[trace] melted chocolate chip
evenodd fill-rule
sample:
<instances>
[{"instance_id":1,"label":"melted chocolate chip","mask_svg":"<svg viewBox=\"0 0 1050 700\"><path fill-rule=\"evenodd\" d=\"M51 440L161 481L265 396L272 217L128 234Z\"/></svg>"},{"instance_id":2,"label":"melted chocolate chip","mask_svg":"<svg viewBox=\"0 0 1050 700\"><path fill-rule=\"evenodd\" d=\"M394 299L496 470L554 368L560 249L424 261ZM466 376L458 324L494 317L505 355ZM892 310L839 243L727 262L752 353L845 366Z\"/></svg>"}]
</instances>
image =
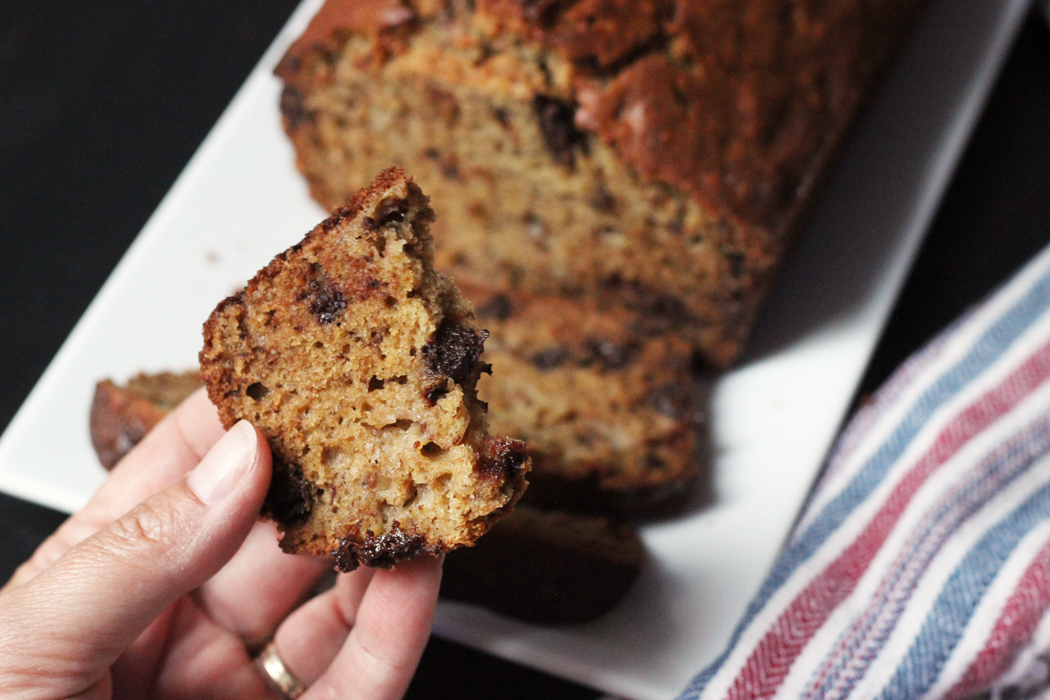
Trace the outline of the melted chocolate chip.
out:
<instances>
[{"instance_id":1,"label":"melted chocolate chip","mask_svg":"<svg viewBox=\"0 0 1050 700\"><path fill-rule=\"evenodd\" d=\"M586 135L575 127L574 118L574 110L572 106L556 98L538 94L533 97L532 105L538 121L545 145L555 161L569 169L575 168L575 151L578 148L586 153L587 147Z\"/></svg>"},{"instance_id":2,"label":"melted chocolate chip","mask_svg":"<svg viewBox=\"0 0 1050 700\"><path fill-rule=\"evenodd\" d=\"M738 279L742 277L746 269L746 256L740 252L732 251L734 252L725 252L725 256L728 264L731 276Z\"/></svg>"},{"instance_id":3,"label":"melted chocolate chip","mask_svg":"<svg viewBox=\"0 0 1050 700\"><path fill-rule=\"evenodd\" d=\"M528 453L525 443L518 440L503 438L490 438L479 450L477 463L475 469L480 472L495 478L510 480L517 476L528 459Z\"/></svg>"},{"instance_id":4,"label":"melted chocolate chip","mask_svg":"<svg viewBox=\"0 0 1050 700\"><path fill-rule=\"evenodd\" d=\"M538 368L542 370L553 369L565 363L569 358L569 353L565 348L559 347L550 347L536 353L531 358L531 362Z\"/></svg>"},{"instance_id":5,"label":"melted chocolate chip","mask_svg":"<svg viewBox=\"0 0 1050 700\"><path fill-rule=\"evenodd\" d=\"M483 350L484 342L488 335L487 331L477 332L470 328L458 324L446 318L441 323L436 333L424 346L422 350L424 362L432 373L449 377L457 383L463 383L471 374Z\"/></svg>"},{"instance_id":6,"label":"melted chocolate chip","mask_svg":"<svg viewBox=\"0 0 1050 700\"><path fill-rule=\"evenodd\" d=\"M389 531L377 537L369 530L361 543L352 535L344 538L335 554L335 564L341 571L348 572L356 569L359 563L374 567L388 568L400 561L422 554L435 552L435 548L427 545L425 538L418 534L408 534L402 530L398 521L394 521Z\"/></svg>"},{"instance_id":7,"label":"melted chocolate chip","mask_svg":"<svg viewBox=\"0 0 1050 700\"><path fill-rule=\"evenodd\" d=\"M357 569L359 564L359 560L354 548L352 539L348 538L343 538L338 549L334 552L335 567L340 571L344 573L348 573Z\"/></svg>"},{"instance_id":8,"label":"melted chocolate chip","mask_svg":"<svg viewBox=\"0 0 1050 700\"><path fill-rule=\"evenodd\" d=\"M274 456L273 463L273 473L262 511L266 515L287 526L303 519L310 513L313 505L313 487L304 477L300 466L294 464L288 465Z\"/></svg>"},{"instance_id":9,"label":"melted chocolate chip","mask_svg":"<svg viewBox=\"0 0 1050 700\"><path fill-rule=\"evenodd\" d=\"M511 299L508 295L501 293L496 293L477 308L476 312L479 318L486 319L492 319L503 321L510 317L513 312L513 303Z\"/></svg>"},{"instance_id":10,"label":"melted chocolate chip","mask_svg":"<svg viewBox=\"0 0 1050 700\"><path fill-rule=\"evenodd\" d=\"M320 323L326 325L336 320L346 308L347 302L342 293L325 280L312 280L302 298L308 298L310 311Z\"/></svg>"}]
</instances>

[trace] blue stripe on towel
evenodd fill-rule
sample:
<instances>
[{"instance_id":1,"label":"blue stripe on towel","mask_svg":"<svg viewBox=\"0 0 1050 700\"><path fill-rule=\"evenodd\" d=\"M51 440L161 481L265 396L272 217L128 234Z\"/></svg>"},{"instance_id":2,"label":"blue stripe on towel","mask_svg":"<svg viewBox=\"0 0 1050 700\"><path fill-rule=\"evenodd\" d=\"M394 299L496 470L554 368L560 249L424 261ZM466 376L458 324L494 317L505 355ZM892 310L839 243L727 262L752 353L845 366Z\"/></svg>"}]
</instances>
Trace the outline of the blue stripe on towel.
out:
<instances>
[{"instance_id":1,"label":"blue stripe on towel","mask_svg":"<svg viewBox=\"0 0 1050 700\"><path fill-rule=\"evenodd\" d=\"M1046 483L1005 518L987 532L962 561L948 580L927 617L922 629L881 696L882 700L910 700L919 697L933 685L952 651L960 639L983 596L1016 546L1036 525L1050 517L1050 483Z\"/></svg>"},{"instance_id":2,"label":"blue stripe on towel","mask_svg":"<svg viewBox=\"0 0 1050 700\"><path fill-rule=\"evenodd\" d=\"M1044 273L1013 306L1004 312L979 338L968 353L924 392L888 439L835 498L828 502L803 533L793 539L777 559L772 569L735 629L725 651L692 681L680 696L680 700L695 700L722 666L747 628L773 595L795 571L813 555L834 531L838 529L853 511L870 496L934 412L994 363L1032 324L1050 305L1050 273Z\"/></svg>"}]
</instances>

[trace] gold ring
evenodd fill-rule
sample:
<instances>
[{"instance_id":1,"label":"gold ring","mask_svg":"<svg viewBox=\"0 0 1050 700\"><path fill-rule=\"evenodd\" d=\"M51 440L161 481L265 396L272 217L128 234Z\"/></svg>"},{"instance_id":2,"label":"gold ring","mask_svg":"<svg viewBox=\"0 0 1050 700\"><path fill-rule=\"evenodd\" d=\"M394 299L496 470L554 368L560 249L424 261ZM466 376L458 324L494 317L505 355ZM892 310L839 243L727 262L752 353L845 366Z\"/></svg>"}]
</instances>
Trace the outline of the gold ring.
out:
<instances>
[{"instance_id":1,"label":"gold ring","mask_svg":"<svg viewBox=\"0 0 1050 700\"><path fill-rule=\"evenodd\" d=\"M279 654L273 641L270 641L256 659L256 663L262 670L265 676L274 686L278 690L291 700L295 700L303 695L306 688L288 669Z\"/></svg>"}]
</instances>

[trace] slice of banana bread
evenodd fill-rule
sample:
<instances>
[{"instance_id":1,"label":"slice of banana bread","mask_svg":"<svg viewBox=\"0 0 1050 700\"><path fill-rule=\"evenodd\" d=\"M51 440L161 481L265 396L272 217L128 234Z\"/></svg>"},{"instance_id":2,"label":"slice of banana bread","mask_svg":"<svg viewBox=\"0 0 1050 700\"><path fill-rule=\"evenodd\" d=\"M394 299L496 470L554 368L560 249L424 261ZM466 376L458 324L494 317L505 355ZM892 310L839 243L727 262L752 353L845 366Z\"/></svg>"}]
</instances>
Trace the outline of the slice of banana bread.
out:
<instances>
[{"instance_id":1,"label":"slice of banana bread","mask_svg":"<svg viewBox=\"0 0 1050 700\"><path fill-rule=\"evenodd\" d=\"M533 622L551 624L580 623L595 619L611 611L628 591L641 572L645 557L644 545L637 532L627 524L605 518L559 512L546 512L520 504L510 516L500 521L476 547L451 553L445 560L441 597L478 604L504 615Z\"/></svg>"},{"instance_id":2,"label":"slice of banana bread","mask_svg":"<svg viewBox=\"0 0 1050 700\"><path fill-rule=\"evenodd\" d=\"M250 421L268 437L274 460L274 474L263 512L276 520L284 533L280 545L288 552L335 555L337 567L346 572L361 564L384 567L421 553L439 553L470 544L511 508L522 493L530 463L523 442L487 436L483 404L476 399L475 384L486 365L479 360L485 338L470 306L447 277L433 270L433 242L428 230L434 215L423 192L398 169L392 167L255 276L241 292L220 303L205 325L200 373L226 427L243 418Z\"/></svg>"},{"instance_id":3,"label":"slice of banana bread","mask_svg":"<svg viewBox=\"0 0 1050 700\"><path fill-rule=\"evenodd\" d=\"M649 320L618 306L604 306L593 300L500 292L463 284L460 289L476 304L480 321L490 332L485 358L493 366L493 376L482 378L478 385L479 397L488 403L492 430L526 441L534 462L528 502L565 510L646 512L665 505L690 491L701 471L697 451L702 423L691 365L692 349L682 338L651 328Z\"/></svg>"},{"instance_id":4,"label":"slice of banana bread","mask_svg":"<svg viewBox=\"0 0 1050 700\"><path fill-rule=\"evenodd\" d=\"M144 437L146 433L170 411L202 384L196 371L180 373L139 374L129 380L126 386L119 386L108 380L98 381L90 413L90 432L92 443L101 463L107 470L112 469L121 458Z\"/></svg>"},{"instance_id":5,"label":"slice of banana bread","mask_svg":"<svg viewBox=\"0 0 1050 700\"><path fill-rule=\"evenodd\" d=\"M442 584L442 597L480 605L510 617L549 624L579 623L600 617L614 608L640 574L644 561L644 543L629 523L581 514L541 510L519 502L514 511L496 523L476 547L459 549L446 559ZM136 430L122 433L130 447L200 385L197 371L182 373L139 374L124 386L105 379L97 384L95 406L101 407L101 415L92 407L92 439L98 445L97 429L108 431L107 426L134 424ZM100 460L107 453L99 450Z\"/></svg>"}]
</instances>

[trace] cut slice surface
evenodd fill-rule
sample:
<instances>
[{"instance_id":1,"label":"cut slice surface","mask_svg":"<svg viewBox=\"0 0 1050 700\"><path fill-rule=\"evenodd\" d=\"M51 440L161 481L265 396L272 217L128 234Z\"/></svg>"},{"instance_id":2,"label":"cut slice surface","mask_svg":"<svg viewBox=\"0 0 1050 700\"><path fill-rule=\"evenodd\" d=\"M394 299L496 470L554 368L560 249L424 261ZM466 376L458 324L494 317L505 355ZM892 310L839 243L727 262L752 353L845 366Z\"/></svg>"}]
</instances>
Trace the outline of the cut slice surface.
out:
<instances>
[{"instance_id":1,"label":"cut slice surface","mask_svg":"<svg viewBox=\"0 0 1050 700\"><path fill-rule=\"evenodd\" d=\"M524 443L486 435L483 404L476 399L475 384L486 365L479 360L486 334L476 324L472 308L448 278L433 270L433 244L428 227L434 216L425 194L398 169L390 169L307 235L301 243L279 255L237 294L221 303L205 325L200 373L226 427L246 418L266 435L274 458L274 474L264 510L283 529L282 547L289 552L335 555L338 568L348 572L358 565L388 566L419 553L435 554L472 543L520 497L530 465Z\"/></svg>"}]
</instances>

